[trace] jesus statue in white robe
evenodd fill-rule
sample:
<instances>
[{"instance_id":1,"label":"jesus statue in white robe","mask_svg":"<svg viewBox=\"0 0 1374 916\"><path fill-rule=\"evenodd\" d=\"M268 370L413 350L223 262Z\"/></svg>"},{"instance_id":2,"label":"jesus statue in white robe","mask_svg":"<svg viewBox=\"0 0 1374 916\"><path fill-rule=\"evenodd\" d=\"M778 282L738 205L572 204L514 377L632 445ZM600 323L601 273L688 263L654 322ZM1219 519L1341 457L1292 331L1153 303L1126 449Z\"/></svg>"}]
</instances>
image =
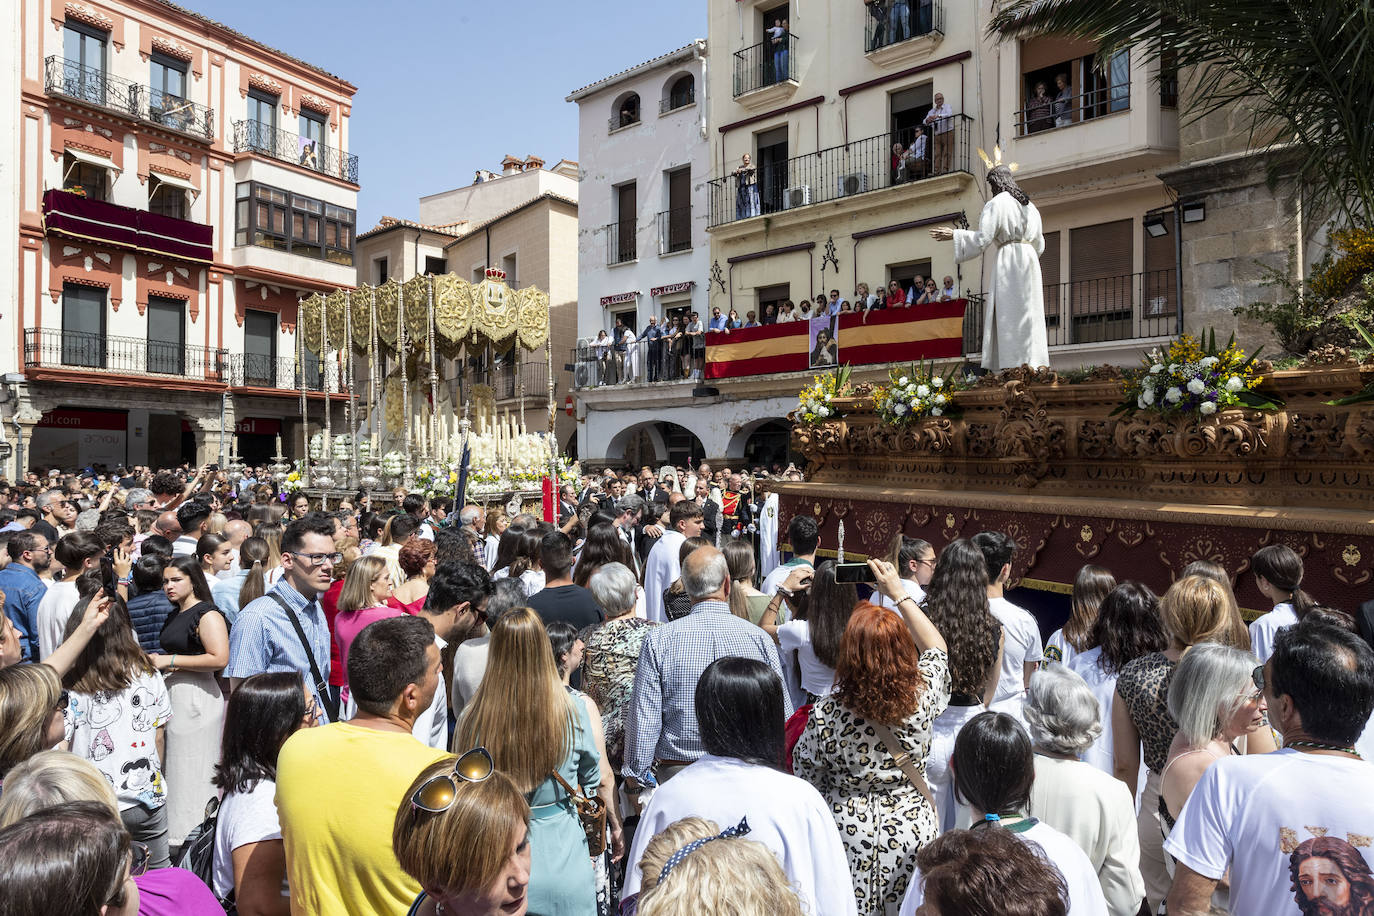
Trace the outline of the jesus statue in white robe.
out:
<instances>
[{"instance_id":1,"label":"jesus statue in white robe","mask_svg":"<svg viewBox=\"0 0 1374 916\"><path fill-rule=\"evenodd\" d=\"M981 366L994 372L1024 364L1033 367L1049 366L1041 271L1038 259L1044 249L1041 218L1037 209L1016 186L1005 165L989 171L988 182L997 193L985 204L976 230L931 229L933 239L954 241L956 262L964 262L988 251L992 257L991 281L985 293Z\"/></svg>"}]
</instances>

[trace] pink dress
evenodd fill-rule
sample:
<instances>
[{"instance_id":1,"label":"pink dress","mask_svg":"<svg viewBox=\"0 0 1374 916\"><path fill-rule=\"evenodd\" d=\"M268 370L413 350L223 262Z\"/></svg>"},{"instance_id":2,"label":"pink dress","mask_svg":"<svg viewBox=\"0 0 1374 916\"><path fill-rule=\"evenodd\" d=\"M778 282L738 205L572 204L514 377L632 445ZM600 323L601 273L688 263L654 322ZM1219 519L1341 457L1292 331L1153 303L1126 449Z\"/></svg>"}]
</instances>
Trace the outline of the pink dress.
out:
<instances>
[{"instance_id":1,"label":"pink dress","mask_svg":"<svg viewBox=\"0 0 1374 916\"><path fill-rule=\"evenodd\" d=\"M334 638L337 645L342 666L343 684L347 687L348 681L347 659L352 642L367 625L379 620L403 615L405 611L392 607L380 606L351 611L340 611L335 619L334 630Z\"/></svg>"}]
</instances>

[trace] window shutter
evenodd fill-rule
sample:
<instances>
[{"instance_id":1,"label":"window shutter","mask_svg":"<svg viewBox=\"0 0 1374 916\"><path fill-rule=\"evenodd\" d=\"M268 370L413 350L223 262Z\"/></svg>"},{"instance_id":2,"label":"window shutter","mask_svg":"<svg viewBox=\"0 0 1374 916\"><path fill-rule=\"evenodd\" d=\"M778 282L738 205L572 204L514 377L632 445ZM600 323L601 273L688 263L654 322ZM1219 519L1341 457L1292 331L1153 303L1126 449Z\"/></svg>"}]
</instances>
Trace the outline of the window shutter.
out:
<instances>
[{"instance_id":1,"label":"window shutter","mask_svg":"<svg viewBox=\"0 0 1374 916\"><path fill-rule=\"evenodd\" d=\"M1170 216L1166 215L1166 224L1170 230L1168 234L1155 238L1144 232L1143 241L1143 258L1144 262L1142 318L1157 318L1175 315L1177 307L1177 289L1175 281L1175 272L1177 268L1176 228Z\"/></svg>"},{"instance_id":2,"label":"window shutter","mask_svg":"<svg viewBox=\"0 0 1374 916\"><path fill-rule=\"evenodd\" d=\"M1070 272L1070 295L1073 315L1093 315L1131 310L1133 219L1125 219L1097 225L1076 228L1071 231Z\"/></svg>"},{"instance_id":3,"label":"window shutter","mask_svg":"<svg viewBox=\"0 0 1374 916\"><path fill-rule=\"evenodd\" d=\"M1057 231L1044 234L1044 251L1040 258L1045 310L1046 316L1057 316L1060 312L1061 287L1060 282L1060 233Z\"/></svg>"}]
</instances>

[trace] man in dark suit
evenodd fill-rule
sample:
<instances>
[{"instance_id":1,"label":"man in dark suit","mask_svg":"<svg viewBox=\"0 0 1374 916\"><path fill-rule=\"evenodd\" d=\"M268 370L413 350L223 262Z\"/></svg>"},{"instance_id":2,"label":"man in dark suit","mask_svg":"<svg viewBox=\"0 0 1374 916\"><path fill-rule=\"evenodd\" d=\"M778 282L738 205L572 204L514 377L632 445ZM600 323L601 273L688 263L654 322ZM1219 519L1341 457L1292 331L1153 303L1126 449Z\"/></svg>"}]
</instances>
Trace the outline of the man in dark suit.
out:
<instances>
[{"instance_id":1,"label":"man in dark suit","mask_svg":"<svg viewBox=\"0 0 1374 916\"><path fill-rule=\"evenodd\" d=\"M694 500L703 510L703 536L714 543L719 543L720 521L721 523L720 507L709 495L709 483L703 479L698 479L695 484Z\"/></svg>"},{"instance_id":2,"label":"man in dark suit","mask_svg":"<svg viewBox=\"0 0 1374 916\"><path fill-rule=\"evenodd\" d=\"M640 469L637 492L647 503L660 502L666 503L668 499L668 493L657 481L652 468L645 466Z\"/></svg>"}]
</instances>

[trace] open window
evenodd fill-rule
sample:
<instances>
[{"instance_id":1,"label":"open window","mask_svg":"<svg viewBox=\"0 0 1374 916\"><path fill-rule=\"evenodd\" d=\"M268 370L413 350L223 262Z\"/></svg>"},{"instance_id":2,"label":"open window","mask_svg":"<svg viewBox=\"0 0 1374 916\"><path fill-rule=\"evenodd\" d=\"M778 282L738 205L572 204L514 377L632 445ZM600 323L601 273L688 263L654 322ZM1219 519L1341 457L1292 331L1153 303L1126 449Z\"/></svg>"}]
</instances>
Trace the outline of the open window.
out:
<instances>
[{"instance_id":1,"label":"open window","mask_svg":"<svg viewBox=\"0 0 1374 916\"><path fill-rule=\"evenodd\" d=\"M158 214L179 219L188 219L190 206L199 194L198 189L189 181L179 176L150 169L149 176L149 211Z\"/></svg>"},{"instance_id":2,"label":"open window","mask_svg":"<svg viewBox=\"0 0 1374 916\"><path fill-rule=\"evenodd\" d=\"M667 95L662 104L662 111L666 113L693 104L695 100L695 82L693 74L682 74L671 81L668 87Z\"/></svg>"},{"instance_id":3,"label":"open window","mask_svg":"<svg viewBox=\"0 0 1374 916\"><path fill-rule=\"evenodd\" d=\"M637 93L630 92L622 95L615 101L611 123L612 129L620 129L638 123L641 119L641 112L640 99Z\"/></svg>"},{"instance_id":4,"label":"open window","mask_svg":"<svg viewBox=\"0 0 1374 916\"><path fill-rule=\"evenodd\" d=\"M67 147L64 153L63 189L94 200L108 201L110 196L110 187L119 170L112 160L104 156L74 147Z\"/></svg>"}]
</instances>

